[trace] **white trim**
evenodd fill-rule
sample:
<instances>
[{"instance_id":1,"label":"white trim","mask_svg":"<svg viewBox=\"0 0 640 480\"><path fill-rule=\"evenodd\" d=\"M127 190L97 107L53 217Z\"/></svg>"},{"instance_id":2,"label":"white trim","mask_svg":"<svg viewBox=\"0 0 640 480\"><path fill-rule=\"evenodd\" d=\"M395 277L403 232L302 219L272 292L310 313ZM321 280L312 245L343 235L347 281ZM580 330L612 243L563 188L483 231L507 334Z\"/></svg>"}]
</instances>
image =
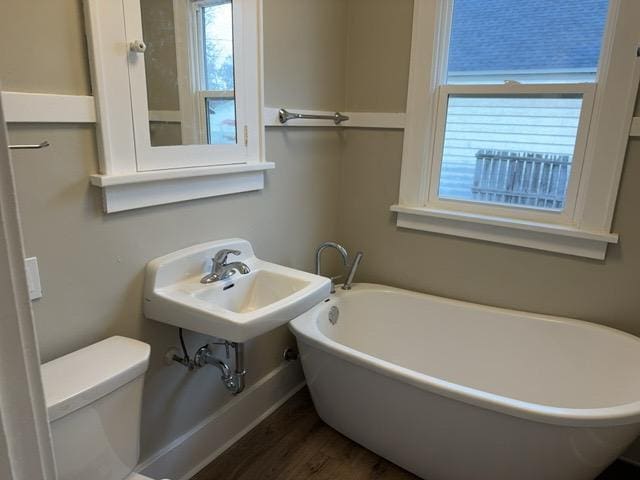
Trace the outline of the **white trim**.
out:
<instances>
[{"instance_id":1,"label":"white trim","mask_svg":"<svg viewBox=\"0 0 640 480\"><path fill-rule=\"evenodd\" d=\"M595 86L595 99L592 103L585 94L579 137L576 141L574 164L578 166L567 195L568 206L562 214L542 213L521 208L481 207L477 203L434 200L435 138L442 138L442 132L434 138L435 125L442 129L442 117L438 123L437 93L446 75L446 48L449 35L452 1L417 0L414 8L413 31L408 99L407 124L405 131L399 204L412 209L398 216L399 226L519 245L594 258L603 255L607 245L560 245L549 232L535 232L537 239L531 239L531 233L523 235L528 223L563 226L571 231L585 232L610 232L618 189L625 155L640 75L640 59L635 55L640 39L637 23L640 18L640 2L610 1L608 26L602 50L598 82ZM486 225L479 229L473 215L499 217L519 223L521 227ZM426 211L445 211L456 219L430 219L417 213ZM467 89L471 87L447 85L443 90ZM475 86L470 88L491 88L509 90L509 86L502 85L493 87ZM537 85L529 88L547 88L547 85ZM511 89L528 87L511 85ZM589 125L588 137L584 138L586 129ZM501 231L492 233L491 227Z\"/></svg>"},{"instance_id":2,"label":"white trim","mask_svg":"<svg viewBox=\"0 0 640 480\"><path fill-rule=\"evenodd\" d=\"M633 117L630 129L630 136L635 137L636 137L640 136L640 117Z\"/></svg>"},{"instance_id":3,"label":"white trim","mask_svg":"<svg viewBox=\"0 0 640 480\"><path fill-rule=\"evenodd\" d=\"M3 91L1 94L7 123L96 123L96 113L93 96L84 96L49 94Z\"/></svg>"},{"instance_id":4,"label":"white trim","mask_svg":"<svg viewBox=\"0 0 640 480\"><path fill-rule=\"evenodd\" d=\"M574 222L584 228L604 230L611 228L621 176L629 139L628 135L634 110L640 77L640 59L637 55L637 49L640 42L640 31L637 27L640 20L640 2L630 2L623 0L610 0L608 24L602 49L596 98L592 122L590 129Z\"/></svg>"},{"instance_id":5,"label":"white trim","mask_svg":"<svg viewBox=\"0 0 640 480\"><path fill-rule=\"evenodd\" d=\"M95 98L98 128L98 144L100 171L105 174L119 174L136 170L135 161L136 156L129 90L128 55L128 47L123 16L123 2L106 2L99 0L84 0L83 4L93 91Z\"/></svg>"},{"instance_id":6,"label":"white trim","mask_svg":"<svg viewBox=\"0 0 640 480\"><path fill-rule=\"evenodd\" d=\"M219 410L165 447L161 449L137 467L135 471L152 478L163 478L167 477L177 480L188 480L225 451L272 413L305 385L298 364L283 364L269 373L240 395L231 400Z\"/></svg>"},{"instance_id":7,"label":"white trim","mask_svg":"<svg viewBox=\"0 0 640 480\"><path fill-rule=\"evenodd\" d=\"M450 85L470 84L474 85L483 84L503 84L506 79L522 83L542 84L549 83L593 83L596 76L596 72L585 69L568 69L567 71L557 70L540 71L532 72L527 71L515 72L499 72L495 71L485 72L449 72L447 82Z\"/></svg>"},{"instance_id":8,"label":"white trim","mask_svg":"<svg viewBox=\"0 0 640 480\"><path fill-rule=\"evenodd\" d=\"M243 192L259 190L264 189L264 175L266 170L275 168L274 163L265 163L181 169L110 176L106 175L91 175L91 181L93 185L101 187L103 191L103 208L106 214L134 209Z\"/></svg>"},{"instance_id":9,"label":"white trim","mask_svg":"<svg viewBox=\"0 0 640 480\"><path fill-rule=\"evenodd\" d=\"M394 129L405 129L405 113L360 112L340 112L351 119L336 126L332 120L289 120L286 125L282 125L279 120L279 108L271 107L265 107L264 112L265 126L270 127L330 127L365 128ZM335 112L316 110L309 110L290 108L297 113L317 115L334 115Z\"/></svg>"},{"instance_id":10,"label":"white trim","mask_svg":"<svg viewBox=\"0 0 640 480\"><path fill-rule=\"evenodd\" d=\"M180 111L162 110L157 110L155 111L149 111L149 122L175 123L179 123L178 124L182 122L182 115Z\"/></svg>"},{"instance_id":11,"label":"white trim","mask_svg":"<svg viewBox=\"0 0 640 480\"><path fill-rule=\"evenodd\" d=\"M275 168L275 164L271 162L266 162L259 164L248 164L180 169L154 171L131 174L113 175L104 175L96 174L90 176L91 185L102 187L143 183L208 176L226 175L236 173L254 172L268 170Z\"/></svg>"},{"instance_id":12,"label":"white trim","mask_svg":"<svg viewBox=\"0 0 640 480\"><path fill-rule=\"evenodd\" d=\"M605 258L607 244L618 242L618 236L607 232L587 231L561 225L547 224L460 212L395 205L390 210L398 213L398 227L432 232L530 248L601 260Z\"/></svg>"},{"instance_id":13,"label":"white trim","mask_svg":"<svg viewBox=\"0 0 640 480\"><path fill-rule=\"evenodd\" d=\"M422 180L431 177L431 162L425 161L433 143L437 101L436 94L446 59L444 55L439 59L434 58L433 52L445 48L449 37L443 33L437 36L439 25L448 25L451 14L451 2L431 0L417 0L414 4L407 105L406 125L404 138L399 200L399 204L422 205L427 183Z\"/></svg>"},{"instance_id":14,"label":"white trim","mask_svg":"<svg viewBox=\"0 0 640 480\"><path fill-rule=\"evenodd\" d=\"M396 129L405 129L406 115L404 112L400 113L365 112L348 112L345 114L351 118L342 124L344 127L363 128Z\"/></svg>"},{"instance_id":15,"label":"white trim","mask_svg":"<svg viewBox=\"0 0 640 480\"><path fill-rule=\"evenodd\" d=\"M0 98L0 333L0 415L0 476L9 480L52 480L56 479L54 459L40 370L40 359L30 303L24 261L24 252L21 227L5 122Z\"/></svg>"}]
</instances>

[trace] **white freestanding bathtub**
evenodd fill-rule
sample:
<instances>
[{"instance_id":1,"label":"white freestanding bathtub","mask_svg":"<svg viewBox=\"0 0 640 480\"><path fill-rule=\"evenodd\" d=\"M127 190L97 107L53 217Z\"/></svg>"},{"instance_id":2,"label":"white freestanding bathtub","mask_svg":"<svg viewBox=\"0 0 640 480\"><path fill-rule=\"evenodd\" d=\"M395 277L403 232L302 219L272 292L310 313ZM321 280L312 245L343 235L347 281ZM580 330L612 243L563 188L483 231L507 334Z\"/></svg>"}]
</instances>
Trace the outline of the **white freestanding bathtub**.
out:
<instances>
[{"instance_id":1,"label":"white freestanding bathtub","mask_svg":"<svg viewBox=\"0 0 640 480\"><path fill-rule=\"evenodd\" d=\"M350 292L340 291L289 324L298 341L304 371L316 409L323 420L341 433L404 468L427 480L592 480L640 434L640 338L587 322L487 307L376 285L358 284ZM337 322L333 325L329 313L339 311Z\"/></svg>"}]
</instances>

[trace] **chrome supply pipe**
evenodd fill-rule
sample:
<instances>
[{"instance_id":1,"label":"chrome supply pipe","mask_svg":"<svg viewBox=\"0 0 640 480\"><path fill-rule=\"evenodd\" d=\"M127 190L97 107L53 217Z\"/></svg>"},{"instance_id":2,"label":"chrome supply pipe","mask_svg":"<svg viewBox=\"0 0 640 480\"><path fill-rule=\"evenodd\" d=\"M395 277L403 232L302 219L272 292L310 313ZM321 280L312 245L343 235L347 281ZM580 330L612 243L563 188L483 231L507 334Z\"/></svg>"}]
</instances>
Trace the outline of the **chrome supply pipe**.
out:
<instances>
[{"instance_id":1,"label":"chrome supply pipe","mask_svg":"<svg viewBox=\"0 0 640 480\"><path fill-rule=\"evenodd\" d=\"M219 369L221 373L221 379L226 388L234 395L241 393L245 387L245 379L246 371L244 368L244 344L240 343L223 341L227 350L233 347L234 351L235 368L233 372L227 363L215 357L208 344L198 349L194 357L194 365L199 368L203 367L207 365L211 365Z\"/></svg>"},{"instance_id":2,"label":"chrome supply pipe","mask_svg":"<svg viewBox=\"0 0 640 480\"><path fill-rule=\"evenodd\" d=\"M232 393L235 395L240 393L244 390L245 386L245 379L246 371L244 368L244 343L235 343L231 343L235 353L235 369L234 376L235 380L234 385L235 389Z\"/></svg>"}]
</instances>

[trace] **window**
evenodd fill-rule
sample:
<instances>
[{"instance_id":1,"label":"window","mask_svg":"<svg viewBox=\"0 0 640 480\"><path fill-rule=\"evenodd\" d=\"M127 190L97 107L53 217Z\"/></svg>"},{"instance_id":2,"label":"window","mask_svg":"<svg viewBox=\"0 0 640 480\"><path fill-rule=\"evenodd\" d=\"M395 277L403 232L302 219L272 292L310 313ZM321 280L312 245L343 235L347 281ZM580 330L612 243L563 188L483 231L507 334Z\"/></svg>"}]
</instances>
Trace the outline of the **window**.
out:
<instances>
[{"instance_id":1,"label":"window","mask_svg":"<svg viewBox=\"0 0 640 480\"><path fill-rule=\"evenodd\" d=\"M635 47L629 41L630 24L624 15L639 15L639 9L619 0L537 0L529 3L518 0L451 0L439 2L419 2L414 12L414 33L400 204L393 209L399 212L399 225L581 255L603 257L606 243L617 239L609 232L613 207L610 200L617 187L622 159L602 156L597 152L617 150L621 158L627 141L602 120L614 116L617 128L628 131L637 85L637 73L633 73ZM610 183L605 209L593 192ZM592 174L597 170L610 170L599 178ZM567 237L576 238L573 247ZM613 101L623 91L625 97ZM549 235L563 238L550 240Z\"/></svg>"},{"instance_id":2,"label":"window","mask_svg":"<svg viewBox=\"0 0 640 480\"><path fill-rule=\"evenodd\" d=\"M440 87L441 106L438 122L443 129L441 149L435 154L441 158L437 198L480 203L491 203L562 212L566 209L570 178L579 176L579 166L574 163L575 152L583 152L593 101L593 84L597 79L598 65L606 20L608 0L586 0L521 2L517 0L498 0L489 4L480 0L455 0L449 37L448 59L445 84Z\"/></svg>"}]
</instances>

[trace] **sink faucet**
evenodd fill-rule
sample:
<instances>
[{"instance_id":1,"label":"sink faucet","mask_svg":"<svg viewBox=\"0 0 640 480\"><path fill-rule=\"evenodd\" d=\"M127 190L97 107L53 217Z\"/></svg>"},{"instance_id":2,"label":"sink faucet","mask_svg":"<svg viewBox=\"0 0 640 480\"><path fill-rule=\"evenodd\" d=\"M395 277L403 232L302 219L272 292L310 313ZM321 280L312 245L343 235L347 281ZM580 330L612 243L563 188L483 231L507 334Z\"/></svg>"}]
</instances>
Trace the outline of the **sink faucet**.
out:
<instances>
[{"instance_id":1,"label":"sink faucet","mask_svg":"<svg viewBox=\"0 0 640 480\"><path fill-rule=\"evenodd\" d=\"M211 273L203 277L200 281L203 284L210 284L227 279L237 272L244 274L251 273L249 268L244 262L237 262L227 263L227 257L230 255L239 255L242 253L238 250L224 249L217 252L213 258Z\"/></svg>"},{"instance_id":2,"label":"sink faucet","mask_svg":"<svg viewBox=\"0 0 640 480\"><path fill-rule=\"evenodd\" d=\"M346 267L348 264L348 254L346 249L342 246L335 242L325 242L320 245L316 251L316 275L321 275L321 256L323 251L327 248L333 248L337 250L341 256L344 264ZM335 293L335 286L333 282L335 278L331 278L331 293Z\"/></svg>"}]
</instances>

